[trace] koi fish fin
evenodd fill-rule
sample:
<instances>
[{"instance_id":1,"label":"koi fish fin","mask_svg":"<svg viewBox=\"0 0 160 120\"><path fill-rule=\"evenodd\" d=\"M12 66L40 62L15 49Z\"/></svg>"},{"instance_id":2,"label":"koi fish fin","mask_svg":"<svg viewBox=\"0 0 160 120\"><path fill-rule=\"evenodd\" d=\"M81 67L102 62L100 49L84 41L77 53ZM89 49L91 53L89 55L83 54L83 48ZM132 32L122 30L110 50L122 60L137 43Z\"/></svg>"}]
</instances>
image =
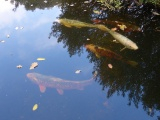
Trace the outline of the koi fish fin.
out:
<instances>
[{"instance_id":1,"label":"koi fish fin","mask_svg":"<svg viewBox=\"0 0 160 120\"><path fill-rule=\"evenodd\" d=\"M134 67L135 67L139 64L137 62L133 61L127 61L128 64Z\"/></svg>"},{"instance_id":2,"label":"koi fish fin","mask_svg":"<svg viewBox=\"0 0 160 120\"><path fill-rule=\"evenodd\" d=\"M125 47L121 49L120 52L121 52L127 48Z\"/></svg>"},{"instance_id":3,"label":"koi fish fin","mask_svg":"<svg viewBox=\"0 0 160 120\"><path fill-rule=\"evenodd\" d=\"M57 91L60 95L64 95L62 94L64 93L62 89L57 89Z\"/></svg>"},{"instance_id":4,"label":"koi fish fin","mask_svg":"<svg viewBox=\"0 0 160 120\"><path fill-rule=\"evenodd\" d=\"M39 85L40 92L43 93L45 92L46 88L45 86L41 85Z\"/></svg>"}]
</instances>

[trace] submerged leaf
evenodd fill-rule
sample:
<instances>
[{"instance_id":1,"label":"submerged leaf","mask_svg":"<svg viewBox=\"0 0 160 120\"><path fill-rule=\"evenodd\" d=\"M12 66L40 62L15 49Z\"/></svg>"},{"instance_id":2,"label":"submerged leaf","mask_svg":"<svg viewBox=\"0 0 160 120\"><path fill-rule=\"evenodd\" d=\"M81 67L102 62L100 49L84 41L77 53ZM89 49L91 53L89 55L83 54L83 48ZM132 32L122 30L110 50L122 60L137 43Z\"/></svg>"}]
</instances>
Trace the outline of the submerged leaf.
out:
<instances>
[{"instance_id":1,"label":"submerged leaf","mask_svg":"<svg viewBox=\"0 0 160 120\"><path fill-rule=\"evenodd\" d=\"M35 62L31 64L30 69L30 70L33 69L39 65L37 64L39 63Z\"/></svg>"},{"instance_id":2,"label":"submerged leaf","mask_svg":"<svg viewBox=\"0 0 160 120\"><path fill-rule=\"evenodd\" d=\"M37 110L38 106L38 104L35 104L32 109L33 111Z\"/></svg>"}]
</instances>

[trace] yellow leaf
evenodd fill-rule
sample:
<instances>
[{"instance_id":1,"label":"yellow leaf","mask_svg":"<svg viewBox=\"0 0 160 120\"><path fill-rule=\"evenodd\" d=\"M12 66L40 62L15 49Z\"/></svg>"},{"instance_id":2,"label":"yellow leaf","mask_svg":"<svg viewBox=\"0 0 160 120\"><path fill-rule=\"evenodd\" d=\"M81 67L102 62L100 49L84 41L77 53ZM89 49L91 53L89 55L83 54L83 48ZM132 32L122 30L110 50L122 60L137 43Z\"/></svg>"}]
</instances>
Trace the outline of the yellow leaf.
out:
<instances>
[{"instance_id":1,"label":"yellow leaf","mask_svg":"<svg viewBox=\"0 0 160 120\"><path fill-rule=\"evenodd\" d=\"M42 61L46 59L44 58L37 58L38 61Z\"/></svg>"},{"instance_id":2,"label":"yellow leaf","mask_svg":"<svg viewBox=\"0 0 160 120\"><path fill-rule=\"evenodd\" d=\"M38 106L38 104L35 104L32 109L33 111L37 110Z\"/></svg>"},{"instance_id":3,"label":"yellow leaf","mask_svg":"<svg viewBox=\"0 0 160 120\"><path fill-rule=\"evenodd\" d=\"M119 25L118 23L117 27L118 25L120 29L124 31L124 29L128 28L125 26L127 25L122 24L124 25Z\"/></svg>"}]
</instances>

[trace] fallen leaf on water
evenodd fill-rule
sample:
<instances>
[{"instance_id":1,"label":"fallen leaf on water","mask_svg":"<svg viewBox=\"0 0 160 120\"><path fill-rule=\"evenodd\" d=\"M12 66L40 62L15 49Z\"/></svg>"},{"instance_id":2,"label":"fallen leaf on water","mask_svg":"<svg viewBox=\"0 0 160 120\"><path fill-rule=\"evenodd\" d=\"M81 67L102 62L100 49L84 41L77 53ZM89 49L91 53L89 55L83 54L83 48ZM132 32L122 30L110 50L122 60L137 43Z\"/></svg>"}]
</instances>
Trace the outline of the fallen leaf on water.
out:
<instances>
[{"instance_id":1,"label":"fallen leaf on water","mask_svg":"<svg viewBox=\"0 0 160 120\"><path fill-rule=\"evenodd\" d=\"M37 58L38 61L42 61L46 59L44 58Z\"/></svg>"},{"instance_id":2,"label":"fallen leaf on water","mask_svg":"<svg viewBox=\"0 0 160 120\"><path fill-rule=\"evenodd\" d=\"M33 69L38 66L38 62L35 62L31 64L30 69L30 70Z\"/></svg>"},{"instance_id":3,"label":"fallen leaf on water","mask_svg":"<svg viewBox=\"0 0 160 120\"><path fill-rule=\"evenodd\" d=\"M22 68L22 65L19 65L15 67L19 68L18 69Z\"/></svg>"},{"instance_id":4,"label":"fallen leaf on water","mask_svg":"<svg viewBox=\"0 0 160 120\"><path fill-rule=\"evenodd\" d=\"M78 74L82 71L80 70L76 70L75 73Z\"/></svg>"},{"instance_id":5,"label":"fallen leaf on water","mask_svg":"<svg viewBox=\"0 0 160 120\"><path fill-rule=\"evenodd\" d=\"M108 66L111 70L113 68L112 64L108 64Z\"/></svg>"},{"instance_id":6,"label":"fallen leaf on water","mask_svg":"<svg viewBox=\"0 0 160 120\"><path fill-rule=\"evenodd\" d=\"M35 104L32 109L33 111L37 110L38 106L38 104Z\"/></svg>"}]
</instances>

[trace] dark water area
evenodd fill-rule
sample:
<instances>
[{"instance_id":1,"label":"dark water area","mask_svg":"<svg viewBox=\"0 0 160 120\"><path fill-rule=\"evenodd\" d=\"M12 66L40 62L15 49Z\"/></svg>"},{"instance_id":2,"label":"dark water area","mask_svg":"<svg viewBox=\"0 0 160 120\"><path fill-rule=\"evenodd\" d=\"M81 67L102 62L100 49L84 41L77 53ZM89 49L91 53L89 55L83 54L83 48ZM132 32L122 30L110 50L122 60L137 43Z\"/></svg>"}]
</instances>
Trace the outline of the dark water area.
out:
<instances>
[{"instance_id":1,"label":"dark water area","mask_svg":"<svg viewBox=\"0 0 160 120\"><path fill-rule=\"evenodd\" d=\"M49 0L45 1L41 0L37 1L31 0L26 1L20 0L0 0L0 7L0 72L0 119L3 120L86 120L102 120L106 119L113 120L159 120L160 100L160 54L160 16L152 14L151 9L156 10L157 13L160 13L160 9L156 8L152 5L148 5L138 8L137 11L133 9L127 11L123 10L118 12L113 12L105 9L101 6L92 1L89 4L84 1L57 1ZM140 27L141 31L132 30L124 31L119 29L117 32L129 38L136 43L139 48L138 50L133 50L127 49L119 51L125 47L119 43L113 42L114 38L110 34L99 29L86 27L82 28L68 27L54 21L60 18L64 18L77 20L96 25L95 21L105 25L111 29L116 26L114 21L119 21ZM85 86L83 90L74 89L68 90L64 90L64 94L60 95L55 88L47 88L45 92L41 93L38 86L31 81L26 75L35 72L47 76L53 76L61 78L65 80L80 81L89 80L93 75L95 70L97 73L96 79L89 85ZM116 59L112 56L106 57L101 54L95 53L85 47L85 45L92 45L100 49L113 51L116 55L124 57L121 59ZM30 71L30 67L33 62L38 62L38 67ZM133 61L139 64L135 66L128 64L128 61ZM32 109L35 104L38 104L38 108L34 111ZM45 61L38 61L37 58L45 58ZM75 74L76 70L81 70L80 74ZM102 11L99 15L94 11ZM17 68L18 65L22 65L22 68ZM113 21L108 23L105 20ZM108 67L111 64L113 68Z\"/></svg>"}]
</instances>

